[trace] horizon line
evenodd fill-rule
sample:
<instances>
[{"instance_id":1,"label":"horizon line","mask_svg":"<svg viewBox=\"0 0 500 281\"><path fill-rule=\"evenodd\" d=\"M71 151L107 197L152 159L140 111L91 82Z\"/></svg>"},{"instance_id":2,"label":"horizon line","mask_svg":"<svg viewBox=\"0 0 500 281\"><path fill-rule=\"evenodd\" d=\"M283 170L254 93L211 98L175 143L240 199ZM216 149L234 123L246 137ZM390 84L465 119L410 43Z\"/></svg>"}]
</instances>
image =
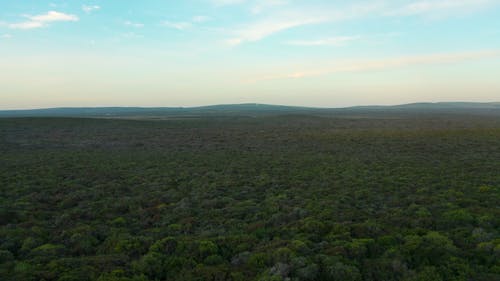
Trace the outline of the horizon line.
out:
<instances>
[{"instance_id":1,"label":"horizon line","mask_svg":"<svg viewBox=\"0 0 500 281\"><path fill-rule=\"evenodd\" d=\"M4 109L0 109L0 112L19 111L53 110L62 109L105 109L109 108L120 109L192 109L222 106L238 106L247 105L264 106L287 107L309 109L344 109L364 107L394 107L410 105L427 104L435 105L442 104L500 104L500 101L440 101L434 102L422 101L420 102L401 103L393 104L377 104L357 105L333 107L310 106L300 105L273 104L269 103L255 103L251 102L243 103L227 103L211 104L192 106L122 106L118 105L114 106L65 106L45 107L27 108Z\"/></svg>"}]
</instances>

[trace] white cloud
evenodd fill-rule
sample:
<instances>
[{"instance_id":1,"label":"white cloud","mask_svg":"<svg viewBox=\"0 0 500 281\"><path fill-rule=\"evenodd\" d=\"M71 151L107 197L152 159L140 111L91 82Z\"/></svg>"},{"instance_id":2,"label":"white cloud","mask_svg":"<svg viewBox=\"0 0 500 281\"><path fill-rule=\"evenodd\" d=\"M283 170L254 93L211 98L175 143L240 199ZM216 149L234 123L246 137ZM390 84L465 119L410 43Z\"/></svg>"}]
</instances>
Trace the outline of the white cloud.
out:
<instances>
[{"instance_id":1,"label":"white cloud","mask_svg":"<svg viewBox=\"0 0 500 281\"><path fill-rule=\"evenodd\" d=\"M283 5L288 3L290 1L288 0L210 0L210 2L216 6L226 6L233 5L246 4L251 5L251 12L254 13L259 13L264 9L268 7L275 6Z\"/></svg>"},{"instance_id":2,"label":"white cloud","mask_svg":"<svg viewBox=\"0 0 500 281\"><path fill-rule=\"evenodd\" d=\"M0 39L8 39L13 37L9 34L2 34L1 36L0 34Z\"/></svg>"},{"instance_id":3,"label":"white cloud","mask_svg":"<svg viewBox=\"0 0 500 281\"><path fill-rule=\"evenodd\" d=\"M251 25L245 27L235 32L235 36L225 41L231 45L237 45L246 42L253 42L261 40L271 35L282 31L301 26L315 24L326 21L324 18L316 17L309 18L296 18L298 19L289 18L270 20L255 23Z\"/></svg>"},{"instance_id":4,"label":"white cloud","mask_svg":"<svg viewBox=\"0 0 500 281\"><path fill-rule=\"evenodd\" d=\"M279 6L287 5L289 2L286 0L265 0L263 1L257 1L257 3L251 8L251 12L254 14L259 14L263 12L272 7Z\"/></svg>"},{"instance_id":5,"label":"white cloud","mask_svg":"<svg viewBox=\"0 0 500 281\"><path fill-rule=\"evenodd\" d=\"M166 27L167 27L179 30L185 30L190 28L194 25L192 23L188 22L179 22L163 21L161 24Z\"/></svg>"},{"instance_id":6,"label":"white cloud","mask_svg":"<svg viewBox=\"0 0 500 281\"><path fill-rule=\"evenodd\" d=\"M327 6L301 7L296 7L292 9L280 9L271 15L267 15L267 19L260 20L245 26L233 32L233 37L225 41L231 45L236 45L248 42L255 42L277 33L290 29L302 26L342 21L369 16L380 10L382 4L378 1L373 2L365 2L344 7Z\"/></svg>"},{"instance_id":7,"label":"white cloud","mask_svg":"<svg viewBox=\"0 0 500 281\"><path fill-rule=\"evenodd\" d=\"M46 25L42 22L30 21L25 21L27 22L23 22L10 24L7 26L12 29L29 29L40 28Z\"/></svg>"},{"instance_id":8,"label":"white cloud","mask_svg":"<svg viewBox=\"0 0 500 281\"><path fill-rule=\"evenodd\" d=\"M34 16L30 16L28 17L31 21L38 22L46 23L60 21L78 21L79 19L76 15L67 14L55 11L50 11L46 14L38 15Z\"/></svg>"},{"instance_id":9,"label":"white cloud","mask_svg":"<svg viewBox=\"0 0 500 281\"><path fill-rule=\"evenodd\" d=\"M90 13L94 11L100 10L101 7L97 5L84 5L83 4L82 9L85 13Z\"/></svg>"},{"instance_id":10,"label":"white cloud","mask_svg":"<svg viewBox=\"0 0 500 281\"><path fill-rule=\"evenodd\" d=\"M195 16L192 18L192 22L197 23L201 23L206 22L211 20L211 17L205 16Z\"/></svg>"},{"instance_id":11,"label":"white cloud","mask_svg":"<svg viewBox=\"0 0 500 281\"><path fill-rule=\"evenodd\" d=\"M277 33L290 29L306 25L347 21L350 20L383 17L427 16L444 17L460 13L467 13L483 9L495 3L499 4L500 0L405 0L392 2L384 0L358 1L353 4L348 3L344 4L339 3L319 5L308 4L304 5L288 5L286 0L271 0L265 1L255 0L244 3L255 3L253 10L254 16L260 16L264 10L267 18L262 18L252 23L238 27L226 41L229 45L237 45L248 42L255 42ZM340 42L333 40L318 40L313 42L299 41L291 42L297 45L334 45ZM278 9L266 9L278 5L285 6Z\"/></svg>"},{"instance_id":12,"label":"white cloud","mask_svg":"<svg viewBox=\"0 0 500 281\"><path fill-rule=\"evenodd\" d=\"M223 6L230 5L241 4L246 2L246 0L211 0L212 3L217 6Z\"/></svg>"},{"instance_id":13,"label":"white cloud","mask_svg":"<svg viewBox=\"0 0 500 281\"><path fill-rule=\"evenodd\" d=\"M434 15L437 13L443 13L447 14L457 12L468 12L479 9L482 9L498 1L496 0L435 0L431 1L427 0L421 0L419 1L413 1L399 8L393 9L387 12L387 15L394 16L428 15Z\"/></svg>"},{"instance_id":14,"label":"white cloud","mask_svg":"<svg viewBox=\"0 0 500 281\"><path fill-rule=\"evenodd\" d=\"M500 50L482 50L484 51L469 52L453 53L431 54L427 55L409 56L382 59L368 60L353 60L336 63L332 66L328 67L303 70L283 74L267 75L247 80L247 82L253 83L261 81L287 79L295 79L319 76L337 73L354 72L365 72L370 71L392 69L404 67L423 65L430 65L454 63L465 61L500 57Z\"/></svg>"},{"instance_id":15,"label":"white cloud","mask_svg":"<svg viewBox=\"0 0 500 281\"><path fill-rule=\"evenodd\" d=\"M121 36L123 38L129 39L144 38L144 36L140 34L138 34L134 32L129 32L125 33L122 33Z\"/></svg>"},{"instance_id":16,"label":"white cloud","mask_svg":"<svg viewBox=\"0 0 500 281\"><path fill-rule=\"evenodd\" d=\"M164 21L160 24L162 25L171 28L183 31L191 28L198 24L206 22L210 20L211 20L211 18L207 16L194 16L188 21L180 21L176 22L170 21Z\"/></svg>"},{"instance_id":17,"label":"white cloud","mask_svg":"<svg viewBox=\"0 0 500 281\"><path fill-rule=\"evenodd\" d=\"M338 36L340 37L335 37L316 40L300 40L292 41L288 42L289 45L302 46L344 46L353 41L359 40L362 36Z\"/></svg>"},{"instance_id":18,"label":"white cloud","mask_svg":"<svg viewBox=\"0 0 500 281\"><path fill-rule=\"evenodd\" d=\"M31 16L25 16L29 20L23 22L7 24L8 27L12 29L29 29L40 28L46 26L50 23L55 22L74 22L80 19L75 15L67 14L55 11L49 11L48 13L39 15Z\"/></svg>"},{"instance_id":19,"label":"white cloud","mask_svg":"<svg viewBox=\"0 0 500 281\"><path fill-rule=\"evenodd\" d=\"M143 23L138 23L129 21L125 21L124 24L126 26L137 28L141 28L145 26L144 25Z\"/></svg>"}]
</instances>

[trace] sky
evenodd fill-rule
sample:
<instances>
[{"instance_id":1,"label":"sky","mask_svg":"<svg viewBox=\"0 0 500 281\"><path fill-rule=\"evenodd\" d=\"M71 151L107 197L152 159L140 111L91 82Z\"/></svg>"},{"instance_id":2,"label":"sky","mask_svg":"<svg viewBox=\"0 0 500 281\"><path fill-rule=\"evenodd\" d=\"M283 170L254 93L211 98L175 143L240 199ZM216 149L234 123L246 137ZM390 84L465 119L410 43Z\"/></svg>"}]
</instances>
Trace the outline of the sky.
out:
<instances>
[{"instance_id":1,"label":"sky","mask_svg":"<svg viewBox=\"0 0 500 281\"><path fill-rule=\"evenodd\" d=\"M0 0L0 109L99 106L194 106L215 104L258 103L323 107L341 107L357 105L386 105L419 102L461 101L487 102L500 100L500 0L327 0L152 0L130 1L115 0L89 1Z\"/></svg>"}]
</instances>

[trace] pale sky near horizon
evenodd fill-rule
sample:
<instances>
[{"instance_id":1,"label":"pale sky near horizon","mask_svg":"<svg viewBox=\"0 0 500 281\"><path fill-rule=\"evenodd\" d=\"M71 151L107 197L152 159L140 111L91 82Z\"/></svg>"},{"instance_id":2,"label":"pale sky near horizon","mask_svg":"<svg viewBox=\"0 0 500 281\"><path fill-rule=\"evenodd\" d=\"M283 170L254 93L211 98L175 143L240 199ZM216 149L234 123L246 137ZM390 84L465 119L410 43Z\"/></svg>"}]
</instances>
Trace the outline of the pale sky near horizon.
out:
<instances>
[{"instance_id":1,"label":"pale sky near horizon","mask_svg":"<svg viewBox=\"0 0 500 281\"><path fill-rule=\"evenodd\" d=\"M238 103L261 103L326 107L447 101L500 101L500 0L366 0L362 1L314 0L168 0L120 1L116 0L88 1L0 0L0 109L13 109L79 106L190 106Z\"/></svg>"}]
</instances>

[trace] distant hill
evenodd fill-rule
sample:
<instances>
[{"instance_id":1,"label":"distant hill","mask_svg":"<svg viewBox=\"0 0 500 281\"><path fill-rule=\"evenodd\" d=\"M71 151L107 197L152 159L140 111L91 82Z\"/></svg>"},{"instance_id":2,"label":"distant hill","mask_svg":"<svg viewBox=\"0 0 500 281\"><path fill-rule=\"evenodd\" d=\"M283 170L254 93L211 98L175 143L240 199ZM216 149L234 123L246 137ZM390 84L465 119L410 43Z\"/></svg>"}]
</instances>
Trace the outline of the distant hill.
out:
<instances>
[{"instance_id":1,"label":"distant hill","mask_svg":"<svg viewBox=\"0 0 500 281\"><path fill-rule=\"evenodd\" d=\"M24 110L6 110L0 111L0 117L113 117L150 116L175 116L198 115L227 115L240 114L244 115L277 114L314 113L322 114L335 113L341 114L350 113L360 113L365 112L369 113L400 112L418 113L429 112L437 112L491 114L500 115L500 102L484 103L460 102L442 102L438 103L417 103L389 106L359 106L343 108L320 108L274 105L253 103L239 104L216 105L196 107L98 107L55 108Z\"/></svg>"},{"instance_id":2,"label":"distant hill","mask_svg":"<svg viewBox=\"0 0 500 281\"><path fill-rule=\"evenodd\" d=\"M249 103L247 104L239 104L217 105L194 107L157 107L153 108L145 107L123 107L71 108L52 108L42 109L20 110L8 110L0 111L0 117L115 117L138 116L151 116L174 115L199 115L247 113L276 113L304 111L314 111L319 109L314 108L287 106Z\"/></svg>"},{"instance_id":3,"label":"distant hill","mask_svg":"<svg viewBox=\"0 0 500 281\"><path fill-rule=\"evenodd\" d=\"M390 106L364 106L350 107L353 108L378 109L418 109L422 110L431 109L500 109L500 102L483 103L465 102L438 102L436 103L413 103L400 105Z\"/></svg>"},{"instance_id":4,"label":"distant hill","mask_svg":"<svg viewBox=\"0 0 500 281\"><path fill-rule=\"evenodd\" d=\"M20 110L10 110L0 111L0 117L71 117L94 116L119 116L140 114L138 115L147 114L155 114L169 112L175 113L181 111L183 108L151 108L129 107L114 107L82 108L78 108L52 108L42 109Z\"/></svg>"}]
</instances>

